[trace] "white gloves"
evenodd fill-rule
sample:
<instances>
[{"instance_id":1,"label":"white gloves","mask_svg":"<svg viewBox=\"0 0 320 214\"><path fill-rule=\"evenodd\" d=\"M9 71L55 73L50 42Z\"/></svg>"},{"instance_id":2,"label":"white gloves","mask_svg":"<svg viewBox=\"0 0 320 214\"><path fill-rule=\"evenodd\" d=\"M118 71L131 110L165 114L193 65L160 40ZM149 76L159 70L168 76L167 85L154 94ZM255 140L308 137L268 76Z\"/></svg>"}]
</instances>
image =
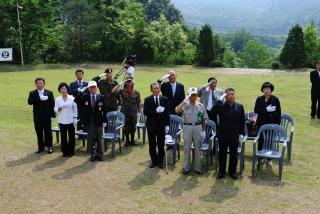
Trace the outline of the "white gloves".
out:
<instances>
[{"instance_id":1,"label":"white gloves","mask_svg":"<svg viewBox=\"0 0 320 214\"><path fill-rule=\"evenodd\" d=\"M127 81L123 81L119 83L119 86L122 87L125 83Z\"/></svg>"},{"instance_id":2,"label":"white gloves","mask_svg":"<svg viewBox=\"0 0 320 214\"><path fill-rule=\"evenodd\" d=\"M189 99L191 95L187 95L183 101L184 103L188 104L190 102Z\"/></svg>"},{"instance_id":3,"label":"white gloves","mask_svg":"<svg viewBox=\"0 0 320 214\"><path fill-rule=\"evenodd\" d=\"M218 99L222 102L223 102L227 94L225 93Z\"/></svg>"},{"instance_id":4,"label":"white gloves","mask_svg":"<svg viewBox=\"0 0 320 214\"><path fill-rule=\"evenodd\" d=\"M159 79L162 81L168 78L169 78L170 74L167 74L163 76Z\"/></svg>"},{"instance_id":5,"label":"white gloves","mask_svg":"<svg viewBox=\"0 0 320 214\"><path fill-rule=\"evenodd\" d=\"M159 113L160 113L164 112L165 108L161 106L159 106L156 108L156 112Z\"/></svg>"},{"instance_id":6,"label":"white gloves","mask_svg":"<svg viewBox=\"0 0 320 214\"><path fill-rule=\"evenodd\" d=\"M205 131L201 131L200 136L201 136L201 140L202 142L205 138Z\"/></svg>"},{"instance_id":7,"label":"white gloves","mask_svg":"<svg viewBox=\"0 0 320 214\"><path fill-rule=\"evenodd\" d=\"M103 73L99 75L99 78L101 78L107 74L108 73Z\"/></svg>"},{"instance_id":8,"label":"white gloves","mask_svg":"<svg viewBox=\"0 0 320 214\"><path fill-rule=\"evenodd\" d=\"M107 125L107 123L103 122L103 127L105 128Z\"/></svg>"},{"instance_id":9,"label":"white gloves","mask_svg":"<svg viewBox=\"0 0 320 214\"><path fill-rule=\"evenodd\" d=\"M242 142L244 137L243 135L239 135L239 142Z\"/></svg>"},{"instance_id":10,"label":"white gloves","mask_svg":"<svg viewBox=\"0 0 320 214\"><path fill-rule=\"evenodd\" d=\"M168 134L170 128L168 127L170 126L165 126L165 133Z\"/></svg>"},{"instance_id":11,"label":"white gloves","mask_svg":"<svg viewBox=\"0 0 320 214\"><path fill-rule=\"evenodd\" d=\"M53 119L55 118L51 117L51 121L55 120Z\"/></svg>"},{"instance_id":12,"label":"white gloves","mask_svg":"<svg viewBox=\"0 0 320 214\"><path fill-rule=\"evenodd\" d=\"M73 125L76 126L77 126L77 121L78 123L77 118L74 118L73 121Z\"/></svg>"},{"instance_id":13,"label":"white gloves","mask_svg":"<svg viewBox=\"0 0 320 214\"><path fill-rule=\"evenodd\" d=\"M40 99L41 101L45 101L48 100L48 96L42 95L41 94Z\"/></svg>"},{"instance_id":14,"label":"white gloves","mask_svg":"<svg viewBox=\"0 0 320 214\"><path fill-rule=\"evenodd\" d=\"M83 93L87 90L88 86L85 87L80 90L81 93Z\"/></svg>"},{"instance_id":15,"label":"white gloves","mask_svg":"<svg viewBox=\"0 0 320 214\"><path fill-rule=\"evenodd\" d=\"M274 112L276 110L276 106L272 106L271 104L267 107L266 108L267 112Z\"/></svg>"}]
</instances>

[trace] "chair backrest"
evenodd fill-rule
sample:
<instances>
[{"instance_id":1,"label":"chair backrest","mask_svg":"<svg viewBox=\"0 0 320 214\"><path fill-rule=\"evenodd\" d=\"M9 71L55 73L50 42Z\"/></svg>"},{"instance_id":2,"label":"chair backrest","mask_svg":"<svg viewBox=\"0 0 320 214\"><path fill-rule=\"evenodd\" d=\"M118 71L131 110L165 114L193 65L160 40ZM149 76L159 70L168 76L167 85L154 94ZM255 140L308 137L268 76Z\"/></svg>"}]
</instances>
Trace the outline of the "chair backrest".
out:
<instances>
[{"instance_id":1,"label":"chair backrest","mask_svg":"<svg viewBox=\"0 0 320 214\"><path fill-rule=\"evenodd\" d=\"M176 139L178 137L177 134L183 127L183 119L180 117L176 115L170 115L170 122L168 135L171 135L173 139Z\"/></svg>"},{"instance_id":2,"label":"chair backrest","mask_svg":"<svg viewBox=\"0 0 320 214\"><path fill-rule=\"evenodd\" d=\"M146 121L146 115L145 115L142 113L141 113L138 121L140 123L145 123ZM140 105L141 112L144 112L143 111L144 104L142 102Z\"/></svg>"},{"instance_id":3,"label":"chair backrest","mask_svg":"<svg viewBox=\"0 0 320 214\"><path fill-rule=\"evenodd\" d=\"M286 114L281 114L281 119L280 126L284 128L287 134L288 134L288 131L290 131L289 126L294 127L294 123L293 119L290 115Z\"/></svg>"},{"instance_id":4,"label":"chair backrest","mask_svg":"<svg viewBox=\"0 0 320 214\"><path fill-rule=\"evenodd\" d=\"M205 121L206 125L205 132L205 137L203 143L209 144L210 143L210 139L212 135L212 134L216 135L216 126L215 122L209 119L206 119Z\"/></svg>"},{"instance_id":5,"label":"chair backrest","mask_svg":"<svg viewBox=\"0 0 320 214\"><path fill-rule=\"evenodd\" d=\"M260 128L257 136L262 137L263 137L263 145L262 149L265 150L279 151L279 144L284 142L279 139L286 139L287 135L285 129L279 125L275 124L265 124L267 125L262 125Z\"/></svg>"},{"instance_id":6,"label":"chair backrest","mask_svg":"<svg viewBox=\"0 0 320 214\"><path fill-rule=\"evenodd\" d=\"M245 116L246 120L251 119L257 115L257 113L253 112L249 112L245 113Z\"/></svg>"},{"instance_id":7,"label":"chair backrest","mask_svg":"<svg viewBox=\"0 0 320 214\"><path fill-rule=\"evenodd\" d=\"M123 113L121 112L116 111L112 111L107 113L107 119L108 123L107 128L107 133L115 133L118 126L126 124L125 123L125 117Z\"/></svg>"}]
</instances>

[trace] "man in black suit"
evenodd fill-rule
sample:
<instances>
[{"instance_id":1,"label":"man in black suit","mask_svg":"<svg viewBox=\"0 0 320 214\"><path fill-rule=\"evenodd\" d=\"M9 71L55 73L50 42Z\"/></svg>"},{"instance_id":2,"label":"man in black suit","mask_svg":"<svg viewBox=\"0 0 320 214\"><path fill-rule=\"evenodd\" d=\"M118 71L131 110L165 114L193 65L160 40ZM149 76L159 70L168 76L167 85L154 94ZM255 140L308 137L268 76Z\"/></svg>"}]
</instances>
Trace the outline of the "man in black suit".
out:
<instances>
[{"instance_id":1,"label":"man in black suit","mask_svg":"<svg viewBox=\"0 0 320 214\"><path fill-rule=\"evenodd\" d=\"M47 146L48 148L48 153L50 154L53 152L52 147L52 142L51 121L55 116L54 107L55 103L53 94L51 91L44 89L45 83L45 79L40 77L35 79L35 83L36 89L32 91L30 91L28 100L28 104L33 106L33 113L34 125L37 136L38 145L38 149L36 153L40 153L44 151L44 147Z\"/></svg>"},{"instance_id":2,"label":"man in black suit","mask_svg":"<svg viewBox=\"0 0 320 214\"><path fill-rule=\"evenodd\" d=\"M236 171L237 165L237 152L239 141L242 141L245 129L245 114L243 106L235 101L235 92L233 88L226 89L226 94L222 95L217 103L214 107L219 117L218 130L217 134L219 141L219 168L218 179L224 178L226 173L226 161L228 149L229 148L230 157L228 170L230 178L237 179L238 175ZM226 97L226 100L223 104L224 97Z\"/></svg>"},{"instance_id":3,"label":"man in black suit","mask_svg":"<svg viewBox=\"0 0 320 214\"><path fill-rule=\"evenodd\" d=\"M159 83L152 83L150 87L152 95L145 98L144 105L144 113L147 118L146 123L148 135L149 145L149 152L151 159L151 163L149 167L153 169L156 165L163 169L164 150L165 130L169 124L170 121L168 107L168 100L165 96L160 96L160 87ZM156 147L158 147L158 152L157 154Z\"/></svg>"},{"instance_id":4,"label":"man in black suit","mask_svg":"<svg viewBox=\"0 0 320 214\"><path fill-rule=\"evenodd\" d=\"M96 159L100 161L104 160L103 159L102 144L101 140L102 138L103 129L106 125L106 117L104 103L104 99L103 95L96 94L97 88L97 83L94 81L90 81L87 86L88 92L83 94L80 98L77 97L79 104L83 111L83 116L82 121L86 129L88 134L87 138L88 146L91 156L90 161L95 161Z\"/></svg>"},{"instance_id":5,"label":"man in black suit","mask_svg":"<svg viewBox=\"0 0 320 214\"><path fill-rule=\"evenodd\" d=\"M314 119L316 115L319 120L320 118L320 106L319 108L320 100L320 59L319 59L316 64L316 70L310 72L310 80L312 84L311 89L311 99L312 103L311 110L311 118ZM317 105L318 103L318 107Z\"/></svg>"},{"instance_id":6,"label":"man in black suit","mask_svg":"<svg viewBox=\"0 0 320 214\"><path fill-rule=\"evenodd\" d=\"M175 108L185 99L185 96L184 85L176 81L176 72L172 70L168 72L169 75L168 80L169 78L169 82L162 83L161 85L161 89L162 95L168 98L169 106L169 114L176 114Z\"/></svg>"},{"instance_id":7,"label":"man in black suit","mask_svg":"<svg viewBox=\"0 0 320 214\"><path fill-rule=\"evenodd\" d=\"M88 86L88 82L84 81L83 79L84 73L82 69L77 69L75 72L76 80L70 83L69 92L69 94L73 95L76 99L77 96L81 96L81 90L86 87ZM77 130L84 130L84 126L82 122L83 112L81 106L78 102L77 104L78 114L78 118L79 120L77 126Z\"/></svg>"}]
</instances>

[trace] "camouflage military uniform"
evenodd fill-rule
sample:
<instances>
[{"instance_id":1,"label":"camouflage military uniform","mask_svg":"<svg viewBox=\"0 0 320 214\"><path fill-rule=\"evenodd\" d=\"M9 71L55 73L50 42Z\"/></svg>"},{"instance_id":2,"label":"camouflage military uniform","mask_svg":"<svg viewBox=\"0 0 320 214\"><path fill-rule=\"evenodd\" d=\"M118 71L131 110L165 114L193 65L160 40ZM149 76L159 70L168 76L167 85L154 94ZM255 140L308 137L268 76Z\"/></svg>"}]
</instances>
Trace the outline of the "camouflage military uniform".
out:
<instances>
[{"instance_id":1,"label":"camouflage military uniform","mask_svg":"<svg viewBox=\"0 0 320 214\"><path fill-rule=\"evenodd\" d=\"M100 93L100 94L104 95L105 99L104 104L106 114L107 113L111 111L117 111L118 107L121 103L121 100L119 95L111 93L112 89L119 84L114 80L110 83L106 80L105 79L101 80L102 79L98 76L92 79L97 82L97 85L99 89Z\"/></svg>"},{"instance_id":2,"label":"camouflage military uniform","mask_svg":"<svg viewBox=\"0 0 320 214\"><path fill-rule=\"evenodd\" d=\"M125 122L124 131L126 138L127 143L129 140L129 133L131 136L131 143L134 142L134 136L136 128L137 118L138 109L140 108L141 98L140 99L140 94L137 90L133 89L132 91L128 91L126 88L119 90L119 94L121 98L122 103L121 108L121 112L124 113L125 117Z\"/></svg>"}]
</instances>

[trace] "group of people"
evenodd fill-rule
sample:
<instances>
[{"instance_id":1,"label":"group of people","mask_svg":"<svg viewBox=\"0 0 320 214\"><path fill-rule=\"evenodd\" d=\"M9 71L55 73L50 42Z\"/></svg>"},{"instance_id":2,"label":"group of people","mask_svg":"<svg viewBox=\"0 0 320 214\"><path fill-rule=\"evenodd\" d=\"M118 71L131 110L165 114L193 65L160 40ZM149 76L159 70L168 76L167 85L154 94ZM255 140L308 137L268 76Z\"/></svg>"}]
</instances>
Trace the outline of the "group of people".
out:
<instances>
[{"instance_id":1,"label":"group of people","mask_svg":"<svg viewBox=\"0 0 320 214\"><path fill-rule=\"evenodd\" d=\"M229 176L234 179L238 178L237 169L237 148L245 133L245 112L243 106L236 101L235 91L232 87L225 90L217 88L217 78L209 77L208 83L198 88L194 87L189 88L186 96L184 86L177 81L177 74L173 70L159 80L150 84L151 95L144 99L143 113L141 107L141 97L139 91L134 88L134 80L133 76L134 70L131 65L127 65L128 72L124 81L119 83L112 77L112 68L107 68L104 73L87 82L83 80L84 74L82 68L75 71L76 80L69 85L63 82L59 84L58 90L61 95L55 100L52 92L45 89L45 78L36 78L35 83L36 89L30 92L28 103L33 106L34 124L37 135L38 143L37 153L43 152L45 147L48 147L48 153L53 153L52 144L51 121L58 115L58 121L61 134L61 150L64 157L70 157L74 155L75 141L75 127L79 130L84 130L88 133L87 140L90 153L90 161L103 161L102 141L101 143L103 130L107 125L107 112L120 110L125 116L124 134L125 138L125 146L137 145L134 139L136 128L137 119L141 113L146 115L146 124L148 136L150 159L151 157L150 168L158 167L163 169L164 155L164 143L167 129L168 131L171 113L183 117L184 156L183 175L187 174L192 170L191 157L191 145L194 144L194 171L200 175L202 174L200 161L201 153L201 145L205 132L205 120L209 119L215 122L217 126L217 137L219 141L219 168L218 179L226 177L226 165L227 153L230 153L228 172ZM261 88L263 95L257 98L254 109L258 115L256 124L258 127L268 123L280 124L281 110L279 99L271 94L275 88L270 82L264 82ZM262 146L262 141L259 141L259 150ZM100 94L96 93L99 87Z\"/></svg>"}]
</instances>

